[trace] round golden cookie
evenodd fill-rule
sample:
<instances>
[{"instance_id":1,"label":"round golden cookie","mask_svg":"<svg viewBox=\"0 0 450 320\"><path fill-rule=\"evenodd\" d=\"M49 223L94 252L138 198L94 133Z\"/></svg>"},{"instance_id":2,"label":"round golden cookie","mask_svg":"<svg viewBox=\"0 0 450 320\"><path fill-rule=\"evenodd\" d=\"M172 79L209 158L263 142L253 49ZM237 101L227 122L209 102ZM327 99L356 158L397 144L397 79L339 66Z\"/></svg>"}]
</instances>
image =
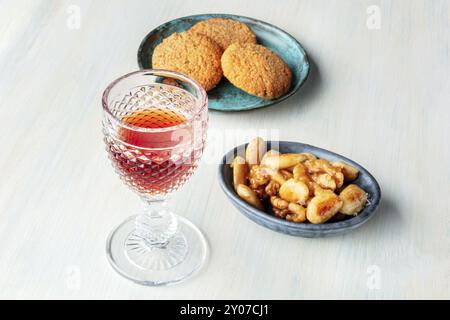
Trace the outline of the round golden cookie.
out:
<instances>
[{"instance_id":1,"label":"round golden cookie","mask_svg":"<svg viewBox=\"0 0 450 320\"><path fill-rule=\"evenodd\" d=\"M201 21L195 24L188 32L203 34L209 37L220 45L223 50L224 50L233 43L256 43L256 37L252 30L245 24L234 20L221 18L213 18Z\"/></svg>"},{"instance_id":2,"label":"round golden cookie","mask_svg":"<svg viewBox=\"0 0 450 320\"><path fill-rule=\"evenodd\" d=\"M283 60L276 54L267 48L256 44L241 44L235 43L228 47L222 55L221 62L224 76L235 86L250 94L266 99L272 99L280 97L288 91L291 85L292 79L292 74L289 68Z\"/></svg>"},{"instance_id":3,"label":"round golden cookie","mask_svg":"<svg viewBox=\"0 0 450 320\"><path fill-rule=\"evenodd\" d=\"M210 90L218 84L222 76L222 72L220 59L223 52L219 45L204 35L187 33L174 33L162 41L154 50L152 57L152 68L169 70L179 72L188 76L198 81L206 91Z\"/></svg>"}]
</instances>

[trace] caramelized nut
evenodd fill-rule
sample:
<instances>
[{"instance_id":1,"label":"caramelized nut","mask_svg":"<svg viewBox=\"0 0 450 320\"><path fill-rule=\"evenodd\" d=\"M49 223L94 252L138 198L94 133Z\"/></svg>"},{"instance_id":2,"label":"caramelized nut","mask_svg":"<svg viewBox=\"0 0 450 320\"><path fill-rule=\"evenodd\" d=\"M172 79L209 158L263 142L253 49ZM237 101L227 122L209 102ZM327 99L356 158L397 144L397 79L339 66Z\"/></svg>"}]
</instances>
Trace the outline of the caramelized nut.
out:
<instances>
[{"instance_id":1,"label":"caramelized nut","mask_svg":"<svg viewBox=\"0 0 450 320\"><path fill-rule=\"evenodd\" d=\"M333 190L333 192L336 188L336 183L332 176L330 174L326 173L321 173L323 174L312 174L311 177L321 188Z\"/></svg>"},{"instance_id":2,"label":"caramelized nut","mask_svg":"<svg viewBox=\"0 0 450 320\"><path fill-rule=\"evenodd\" d=\"M275 207L273 207L273 211L275 215L276 216L280 218L286 218L286 217L289 212L289 210L287 209L279 209Z\"/></svg>"},{"instance_id":3,"label":"caramelized nut","mask_svg":"<svg viewBox=\"0 0 450 320\"><path fill-rule=\"evenodd\" d=\"M302 154L287 153L285 154L273 155L265 157L263 163L262 161L262 165L269 167L273 169L284 169L295 166L297 164L306 160L307 158L306 156Z\"/></svg>"},{"instance_id":4,"label":"caramelized nut","mask_svg":"<svg viewBox=\"0 0 450 320\"><path fill-rule=\"evenodd\" d=\"M348 215L357 215L360 210L364 207L367 201L367 195L365 191L356 185L351 184L342 191L339 196L342 201L343 201L343 205L339 212Z\"/></svg>"},{"instance_id":5,"label":"caramelized nut","mask_svg":"<svg viewBox=\"0 0 450 320\"><path fill-rule=\"evenodd\" d=\"M306 211L307 218L311 223L316 224L324 223L332 217L342 208L343 202L339 197L332 192L321 192L311 200L307 207L307 213Z\"/></svg>"},{"instance_id":6,"label":"caramelized nut","mask_svg":"<svg viewBox=\"0 0 450 320\"><path fill-rule=\"evenodd\" d=\"M253 189L256 189L267 184L270 180L271 176L268 173L266 169L258 165L255 165L251 167L249 174L250 187Z\"/></svg>"},{"instance_id":7,"label":"caramelized nut","mask_svg":"<svg viewBox=\"0 0 450 320\"><path fill-rule=\"evenodd\" d=\"M336 184L336 188L341 188L343 186L345 178L344 179L344 174L341 172L337 172L333 177L334 181L335 179Z\"/></svg>"},{"instance_id":8,"label":"caramelized nut","mask_svg":"<svg viewBox=\"0 0 450 320\"><path fill-rule=\"evenodd\" d=\"M302 222L306 221L306 208L298 204L294 203L289 203L288 208L290 213L286 216L286 219L290 221L297 222Z\"/></svg>"},{"instance_id":9,"label":"caramelized nut","mask_svg":"<svg viewBox=\"0 0 450 320\"><path fill-rule=\"evenodd\" d=\"M259 137L255 138L256 139L251 140L246 149L246 162L251 166L260 164L260 162L262 158L266 151L266 145L263 139Z\"/></svg>"},{"instance_id":10,"label":"caramelized nut","mask_svg":"<svg viewBox=\"0 0 450 320\"><path fill-rule=\"evenodd\" d=\"M241 184L240 183L237 187L237 194L245 201L251 205L257 208L262 210L264 209L262 204L260 200L253 190L249 187L245 185Z\"/></svg>"},{"instance_id":11,"label":"caramelized nut","mask_svg":"<svg viewBox=\"0 0 450 320\"><path fill-rule=\"evenodd\" d=\"M280 198L276 196L271 196L270 199L270 201L273 206L274 207L280 209L287 209L289 204L289 202Z\"/></svg>"},{"instance_id":12,"label":"caramelized nut","mask_svg":"<svg viewBox=\"0 0 450 320\"><path fill-rule=\"evenodd\" d=\"M232 163L233 173L233 182L236 190L238 185L241 184L246 184L248 172L248 166L245 161L245 159L239 156L236 156Z\"/></svg>"},{"instance_id":13,"label":"caramelized nut","mask_svg":"<svg viewBox=\"0 0 450 320\"><path fill-rule=\"evenodd\" d=\"M315 160L308 160L304 162L304 164L307 169L309 173L327 173L332 176L333 176L337 173L335 172L340 172L340 169L331 165L327 160L322 159L319 159Z\"/></svg>"},{"instance_id":14,"label":"caramelized nut","mask_svg":"<svg viewBox=\"0 0 450 320\"><path fill-rule=\"evenodd\" d=\"M274 196L278 193L280 188L280 184L277 182L273 180L271 180L267 186L265 188L265 192L270 196Z\"/></svg>"},{"instance_id":15,"label":"caramelized nut","mask_svg":"<svg viewBox=\"0 0 450 320\"><path fill-rule=\"evenodd\" d=\"M281 186L279 191L280 197L290 202L305 204L309 197L309 190L306 184L300 181L294 179L290 179L285 183Z\"/></svg>"},{"instance_id":16,"label":"caramelized nut","mask_svg":"<svg viewBox=\"0 0 450 320\"><path fill-rule=\"evenodd\" d=\"M355 180L358 176L359 172L358 169L354 168L354 167L347 164L343 162L334 162L332 165L335 167L340 168L344 176L345 181L351 181Z\"/></svg>"}]
</instances>

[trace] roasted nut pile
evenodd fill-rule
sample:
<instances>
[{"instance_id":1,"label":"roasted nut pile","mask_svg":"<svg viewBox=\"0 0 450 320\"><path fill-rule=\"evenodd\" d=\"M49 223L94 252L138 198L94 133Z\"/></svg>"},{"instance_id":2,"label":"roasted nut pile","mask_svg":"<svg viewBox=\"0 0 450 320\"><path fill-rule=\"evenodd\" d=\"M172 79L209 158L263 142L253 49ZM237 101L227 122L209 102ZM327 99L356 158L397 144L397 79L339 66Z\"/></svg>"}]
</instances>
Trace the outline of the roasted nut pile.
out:
<instances>
[{"instance_id":1,"label":"roasted nut pile","mask_svg":"<svg viewBox=\"0 0 450 320\"><path fill-rule=\"evenodd\" d=\"M266 151L266 145L263 139L255 138L248 145L245 151L245 159L237 155L232 162L234 187L238 195L244 200L255 207L262 210L270 206L277 217L296 222L309 222L315 224L325 223L329 220L341 220L347 217L357 215L364 207L367 201L367 193L357 185L349 183L357 178L359 173L357 169L343 162L330 162L324 159L319 159L311 153L290 153L282 154L275 150Z\"/></svg>"}]
</instances>

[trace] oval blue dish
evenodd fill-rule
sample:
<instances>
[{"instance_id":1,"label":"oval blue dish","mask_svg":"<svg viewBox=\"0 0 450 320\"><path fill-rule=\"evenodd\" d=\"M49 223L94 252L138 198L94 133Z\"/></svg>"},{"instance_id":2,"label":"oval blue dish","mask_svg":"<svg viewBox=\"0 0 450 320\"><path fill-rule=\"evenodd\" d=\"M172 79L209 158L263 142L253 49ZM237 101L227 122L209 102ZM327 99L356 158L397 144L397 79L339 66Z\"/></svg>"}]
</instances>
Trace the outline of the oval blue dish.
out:
<instances>
[{"instance_id":1,"label":"oval blue dish","mask_svg":"<svg viewBox=\"0 0 450 320\"><path fill-rule=\"evenodd\" d=\"M322 224L296 223L278 218L268 212L262 211L250 205L239 197L236 193L233 186L233 173L228 160L232 160L239 150L245 150L246 145L239 146L230 151L223 157L222 162L219 166L219 182L221 187L231 202L240 212L253 221L263 226L272 230L290 235L310 238L332 236L346 233L351 231L365 223L375 214L381 198L381 191L378 182L365 168L353 161L335 153L320 148L305 144L296 142L278 141L276 149L283 153L297 153L308 152L313 154L320 158L332 161L342 161L356 167L359 171L359 176L353 183L364 189L368 194L368 203L362 211L357 216L341 221ZM268 142L268 151L274 142Z\"/></svg>"},{"instance_id":2,"label":"oval blue dish","mask_svg":"<svg viewBox=\"0 0 450 320\"><path fill-rule=\"evenodd\" d=\"M233 111L248 110L273 105L286 99L295 93L306 80L309 72L309 62L305 51L298 41L290 35L277 27L256 19L241 16L226 14L203 14L179 18L165 23L150 32L143 40L138 51L138 64L141 69L150 69L152 66L152 56L154 48L165 38L176 32L183 32L199 21L215 17L227 18L243 22L249 26L256 35L258 43L263 45L269 48L275 52L287 63L293 74L293 79L291 87L287 93L278 99L266 100L250 95L235 87L224 78L222 80L217 87L208 92L209 102L209 108L214 110L227 111Z\"/></svg>"}]
</instances>

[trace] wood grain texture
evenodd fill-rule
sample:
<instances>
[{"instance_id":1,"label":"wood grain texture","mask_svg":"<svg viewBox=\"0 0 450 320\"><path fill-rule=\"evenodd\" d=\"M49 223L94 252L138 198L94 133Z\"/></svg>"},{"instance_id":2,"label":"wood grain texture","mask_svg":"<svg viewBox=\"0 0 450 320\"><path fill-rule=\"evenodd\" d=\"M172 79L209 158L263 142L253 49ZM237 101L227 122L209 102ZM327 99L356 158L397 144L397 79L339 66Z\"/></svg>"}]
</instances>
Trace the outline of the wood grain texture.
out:
<instances>
[{"instance_id":1,"label":"wood grain texture","mask_svg":"<svg viewBox=\"0 0 450 320\"><path fill-rule=\"evenodd\" d=\"M204 1L16 1L1 1L0 20L0 173L0 298L122 298L126 299L233 298L357 298L450 298L450 168L450 52L450 2L444 0L424 1L316 1L245 1L241 0L216 2ZM105 254L105 241L108 233L128 216L139 211L139 199L119 181L108 162L102 141L100 98L102 91L111 80L137 68L136 53L141 39L154 27L173 18L206 12L230 13L254 17L279 26L299 40L308 52L313 66L309 80L295 96L274 107L235 114L210 112L210 138L204 161L193 178L172 199L173 208L197 224L207 235L212 251L209 264L198 276L180 285L166 288L145 288L124 280L108 265ZM363 227L345 236L321 239L306 239L290 237L267 230L246 219L226 200L217 183L214 147L224 151L248 139L243 135L225 143L219 136L222 131L244 129L276 129L280 139L305 142L340 153L362 164L377 177L383 192L383 201L378 215ZM367 29L367 8L374 3L381 9L381 29ZM67 28L67 7L76 4L81 10L80 30ZM374 272L380 275L379 289L370 285Z\"/></svg>"}]
</instances>

